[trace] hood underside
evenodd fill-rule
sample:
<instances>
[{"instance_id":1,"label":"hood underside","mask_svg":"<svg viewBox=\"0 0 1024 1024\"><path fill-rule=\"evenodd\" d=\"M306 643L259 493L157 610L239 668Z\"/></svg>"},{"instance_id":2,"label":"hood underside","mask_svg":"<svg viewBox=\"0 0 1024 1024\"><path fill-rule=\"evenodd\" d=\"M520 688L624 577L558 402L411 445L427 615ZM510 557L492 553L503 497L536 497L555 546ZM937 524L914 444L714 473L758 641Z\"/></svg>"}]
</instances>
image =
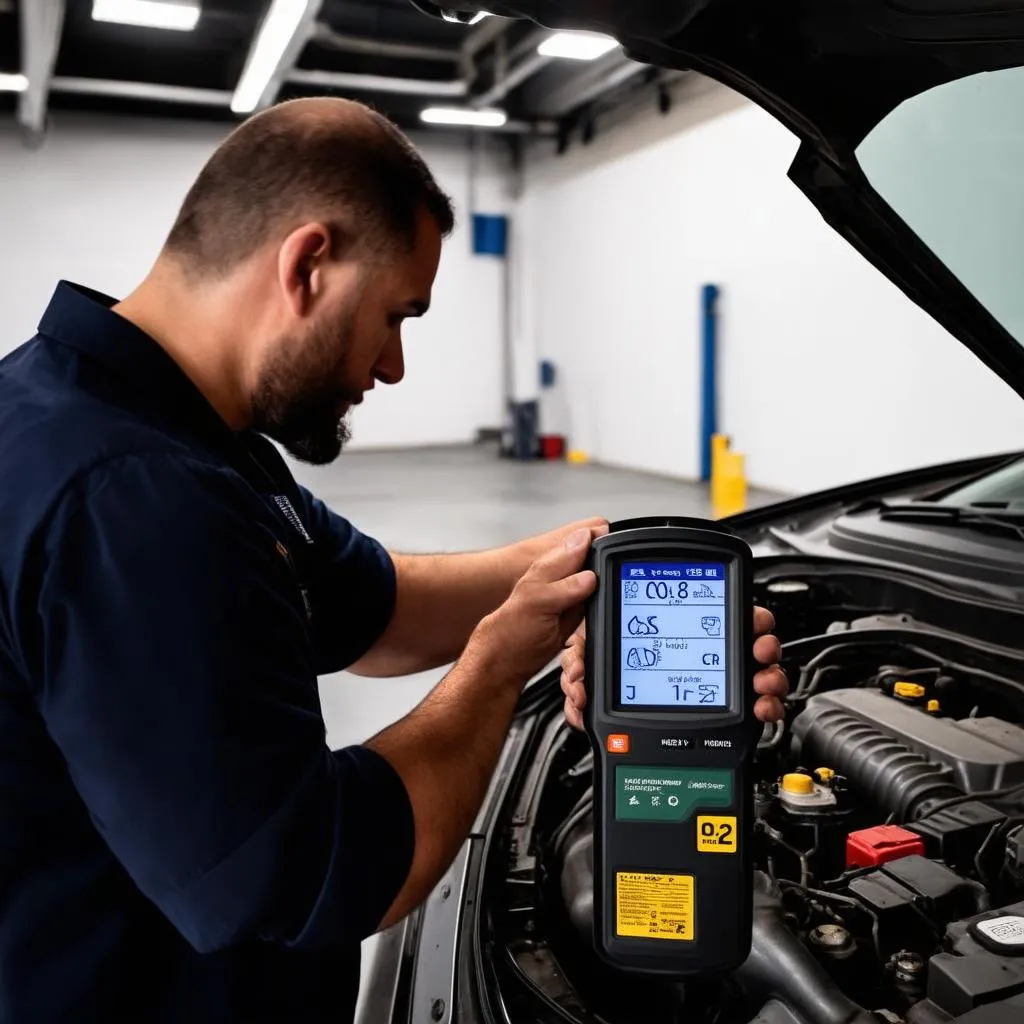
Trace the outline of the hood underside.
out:
<instances>
[{"instance_id":1,"label":"hood underside","mask_svg":"<svg viewBox=\"0 0 1024 1024\"><path fill-rule=\"evenodd\" d=\"M661 67L696 70L725 84L762 106L798 136L802 143L789 177L808 196L829 224L1022 396L1024 392L1024 348L978 297L943 263L878 193L858 163L854 152L867 135L904 101L942 85L985 72L1024 66L1024 3L1013 0L796 0L787 4L757 0L496 0L487 6L492 14L532 20L549 29L589 29L615 35L630 58ZM444 10L469 12L479 8L471 0L454 0ZM440 14L442 10L426 0L413 0L417 7Z\"/></svg>"}]
</instances>

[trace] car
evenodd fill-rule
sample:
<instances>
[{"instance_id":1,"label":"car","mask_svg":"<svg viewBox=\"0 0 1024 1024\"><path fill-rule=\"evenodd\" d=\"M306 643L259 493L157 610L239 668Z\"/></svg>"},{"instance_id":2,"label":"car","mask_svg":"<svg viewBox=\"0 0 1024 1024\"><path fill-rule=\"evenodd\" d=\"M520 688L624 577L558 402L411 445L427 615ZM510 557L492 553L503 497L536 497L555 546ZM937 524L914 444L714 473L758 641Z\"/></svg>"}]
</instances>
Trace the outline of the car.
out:
<instances>
[{"instance_id":1,"label":"car","mask_svg":"<svg viewBox=\"0 0 1024 1024\"><path fill-rule=\"evenodd\" d=\"M791 684L784 722L764 727L755 762L754 940L746 963L726 976L679 979L631 974L609 966L594 952L592 754L587 738L565 723L557 669L543 674L526 687L479 818L448 873L421 908L380 937L361 1012L361 1022L640 1024L1013 1024L1024 1021L1024 507L1024 453L1010 452L865 481L746 512L727 522L754 550L755 599L774 613ZM736 89L772 113L802 140L789 175L832 226L1013 388L1024 395L1024 184L1019 173L1024 145L1024 11L1011 4L818 0L776 4L744 0L494 0L489 11L554 27L613 33L633 58L665 67L695 69ZM421 11L454 18L473 9L459 1L446 10L415 0Z\"/></svg>"}]
</instances>

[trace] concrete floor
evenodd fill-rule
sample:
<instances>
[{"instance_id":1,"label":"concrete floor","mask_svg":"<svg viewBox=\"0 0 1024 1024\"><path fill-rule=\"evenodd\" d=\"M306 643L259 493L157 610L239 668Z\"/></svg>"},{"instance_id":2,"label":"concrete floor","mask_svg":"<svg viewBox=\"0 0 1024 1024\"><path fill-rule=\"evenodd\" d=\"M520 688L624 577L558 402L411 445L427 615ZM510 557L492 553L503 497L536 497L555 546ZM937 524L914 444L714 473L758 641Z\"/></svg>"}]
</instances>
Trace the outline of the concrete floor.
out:
<instances>
[{"instance_id":1,"label":"concrete floor","mask_svg":"<svg viewBox=\"0 0 1024 1024\"><path fill-rule=\"evenodd\" d=\"M601 515L613 520L650 514L709 515L706 486L589 465L575 466L559 462L516 462L499 458L492 447L483 446L379 453L347 453L334 465L321 468L293 466L297 478L339 514L392 550L409 553L463 551L502 545L580 518ZM369 680L342 673L321 679L321 699L331 747L360 743L410 710L443 675L443 670L392 680ZM779 496L759 492L750 494L750 505L767 503ZM371 961L373 939L364 944L363 978Z\"/></svg>"}]
</instances>

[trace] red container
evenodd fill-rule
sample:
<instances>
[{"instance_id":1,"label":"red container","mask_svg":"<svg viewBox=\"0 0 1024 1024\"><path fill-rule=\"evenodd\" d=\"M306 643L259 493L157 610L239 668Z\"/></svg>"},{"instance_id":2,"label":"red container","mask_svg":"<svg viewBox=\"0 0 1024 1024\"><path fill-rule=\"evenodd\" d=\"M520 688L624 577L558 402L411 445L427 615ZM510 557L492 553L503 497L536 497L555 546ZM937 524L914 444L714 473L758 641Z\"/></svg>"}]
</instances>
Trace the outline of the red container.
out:
<instances>
[{"instance_id":1,"label":"red container","mask_svg":"<svg viewBox=\"0 0 1024 1024\"><path fill-rule=\"evenodd\" d=\"M872 867L910 855L925 855L925 846L921 836L897 826L884 825L851 833L847 837L846 855L847 867Z\"/></svg>"},{"instance_id":2,"label":"red container","mask_svg":"<svg viewBox=\"0 0 1024 1024\"><path fill-rule=\"evenodd\" d=\"M563 436L557 435L541 435L539 439L540 441L540 449L542 458L551 460L564 458L566 446L566 440Z\"/></svg>"}]
</instances>

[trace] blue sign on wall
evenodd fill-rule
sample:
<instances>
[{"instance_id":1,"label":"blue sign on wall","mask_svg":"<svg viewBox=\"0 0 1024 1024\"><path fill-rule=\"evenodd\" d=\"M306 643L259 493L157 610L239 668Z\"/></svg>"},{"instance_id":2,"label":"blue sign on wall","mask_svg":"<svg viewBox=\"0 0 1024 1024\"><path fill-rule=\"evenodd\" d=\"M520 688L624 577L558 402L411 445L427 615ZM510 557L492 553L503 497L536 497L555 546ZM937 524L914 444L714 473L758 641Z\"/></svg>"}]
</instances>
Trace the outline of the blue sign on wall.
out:
<instances>
[{"instance_id":1,"label":"blue sign on wall","mask_svg":"<svg viewBox=\"0 0 1024 1024\"><path fill-rule=\"evenodd\" d=\"M505 215L473 214L473 250L475 254L504 257L506 255L508 219Z\"/></svg>"}]
</instances>

